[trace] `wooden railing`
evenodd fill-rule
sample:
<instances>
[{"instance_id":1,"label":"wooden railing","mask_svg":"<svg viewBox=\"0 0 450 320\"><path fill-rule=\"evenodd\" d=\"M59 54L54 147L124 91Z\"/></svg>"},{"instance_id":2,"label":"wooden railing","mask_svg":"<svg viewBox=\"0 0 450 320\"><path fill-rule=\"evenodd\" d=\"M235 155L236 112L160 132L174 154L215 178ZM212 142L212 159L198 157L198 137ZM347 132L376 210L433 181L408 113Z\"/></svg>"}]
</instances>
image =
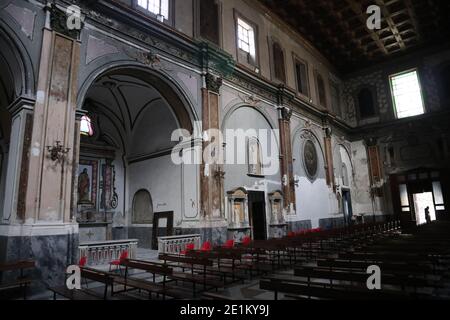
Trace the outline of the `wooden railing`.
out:
<instances>
[{"instance_id":1,"label":"wooden railing","mask_svg":"<svg viewBox=\"0 0 450 320\"><path fill-rule=\"evenodd\" d=\"M108 265L112 261L118 259L124 251L128 251L128 255L130 259L136 258L137 249L138 243L138 239L131 239L127 240L107 241L92 242L84 243L79 245L79 257L86 257L88 266Z\"/></svg>"},{"instance_id":2,"label":"wooden railing","mask_svg":"<svg viewBox=\"0 0 450 320\"><path fill-rule=\"evenodd\" d=\"M164 237L158 237L158 250L160 254L178 254L185 249L187 244L194 243L195 249L199 249L201 245L201 235L197 234L191 235L174 236Z\"/></svg>"}]
</instances>

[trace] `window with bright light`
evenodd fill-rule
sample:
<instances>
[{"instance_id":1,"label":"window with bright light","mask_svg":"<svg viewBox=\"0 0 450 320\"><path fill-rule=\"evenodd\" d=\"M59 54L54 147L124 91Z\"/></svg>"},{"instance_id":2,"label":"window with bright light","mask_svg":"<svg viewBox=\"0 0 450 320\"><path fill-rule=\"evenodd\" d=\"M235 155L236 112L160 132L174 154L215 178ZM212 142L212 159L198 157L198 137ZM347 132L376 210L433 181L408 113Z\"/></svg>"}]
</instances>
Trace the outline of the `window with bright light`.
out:
<instances>
[{"instance_id":1,"label":"window with bright light","mask_svg":"<svg viewBox=\"0 0 450 320\"><path fill-rule=\"evenodd\" d=\"M242 19L238 18L237 22L238 34L238 48L249 54L252 58L256 58L255 36L255 32L254 28L244 21Z\"/></svg>"},{"instance_id":2,"label":"window with bright light","mask_svg":"<svg viewBox=\"0 0 450 320\"><path fill-rule=\"evenodd\" d=\"M164 17L164 19L168 20L169 18L169 0L138 0L137 2L138 6L156 15L160 15Z\"/></svg>"},{"instance_id":3,"label":"window with bright light","mask_svg":"<svg viewBox=\"0 0 450 320\"><path fill-rule=\"evenodd\" d=\"M407 72L391 76L390 79L394 104L396 114L398 119L424 114L424 110L423 99L420 85L417 70Z\"/></svg>"},{"instance_id":4,"label":"window with bright light","mask_svg":"<svg viewBox=\"0 0 450 320\"><path fill-rule=\"evenodd\" d=\"M94 135L94 131L91 118L87 116L83 116L81 119L80 127L80 131L81 135L88 136L90 137Z\"/></svg>"}]
</instances>

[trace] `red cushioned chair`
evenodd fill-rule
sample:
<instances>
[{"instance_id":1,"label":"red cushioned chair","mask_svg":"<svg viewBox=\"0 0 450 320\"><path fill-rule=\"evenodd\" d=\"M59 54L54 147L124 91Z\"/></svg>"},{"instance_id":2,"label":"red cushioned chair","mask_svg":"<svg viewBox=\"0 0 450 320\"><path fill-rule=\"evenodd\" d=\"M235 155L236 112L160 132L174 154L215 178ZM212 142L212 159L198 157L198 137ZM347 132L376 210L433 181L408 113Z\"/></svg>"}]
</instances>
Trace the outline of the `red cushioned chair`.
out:
<instances>
[{"instance_id":1,"label":"red cushioned chair","mask_svg":"<svg viewBox=\"0 0 450 320\"><path fill-rule=\"evenodd\" d=\"M232 249L234 246L234 240L227 240L225 244L224 243L223 248L228 249Z\"/></svg>"},{"instance_id":2,"label":"red cushioned chair","mask_svg":"<svg viewBox=\"0 0 450 320\"><path fill-rule=\"evenodd\" d=\"M195 245L194 243L190 243L186 245L185 250L181 251L180 254L182 255L186 255L187 253L187 252L195 250Z\"/></svg>"},{"instance_id":3,"label":"red cushioned chair","mask_svg":"<svg viewBox=\"0 0 450 320\"><path fill-rule=\"evenodd\" d=\"M291 238L295 237L295 233L293 232L289 232L288 235L289 238Z\"/></svg>"},{"instance_id":4,"label":"red cushioned chair","mask_svg":"<svg viewBox=\"0 0 450 320\"><path fill-rule=\"evenodd\" d=\"M211 251L212 249L212 247L211 242L207 241L203 243L201 248L200 250L205 252L206 251Z\"/></svg>"},{"instance_id":5,"label":"red cushioned chair","mask_svg":"<svg viewBox=\"0 0 450 320\"><path fill-rule=\"evenodd\" d=\"M119 258L120 259L114 260L110 263L110 267L109 271L111 272L112 271L112 267L115 266L117 271L118 269L122 274L120 267L125 260L128 259L129 254L127 250L126 250L122 252Z\"/></svg>"},{"instance_id":6,"label":"red cushioned chair","mask_svg":"<svg viewBox=\"0 0 450 320\"><path fill-rule=\"evenodd\" d=\"M78 266L81 268L85 267L87 263L87 258L88 257L84 256L82 257L81 257L78 263Z\"/></svg>"},{"instance_id":7,"label":"red cushioned chair","mask_svg":"<svg viewBox=\"0 0 450 320\"><path fill-rule=\"evenodd\" d=\"M251 241L252 241L251 238L252 237L247 236L245 237L244 237L242 241L242 245L246 246L250 245Z\"/></svg>"}]
</instances>

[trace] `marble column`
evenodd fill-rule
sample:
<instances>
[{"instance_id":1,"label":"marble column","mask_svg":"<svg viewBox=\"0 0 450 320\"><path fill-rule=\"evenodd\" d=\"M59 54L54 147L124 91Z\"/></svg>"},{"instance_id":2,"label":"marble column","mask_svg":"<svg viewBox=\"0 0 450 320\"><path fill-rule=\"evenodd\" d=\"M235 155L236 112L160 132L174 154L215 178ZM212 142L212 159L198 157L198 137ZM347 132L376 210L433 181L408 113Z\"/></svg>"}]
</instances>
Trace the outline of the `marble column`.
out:
<instances>
[{"instance_id":1,"label":"marble column","mask_svg":"<svg viewBox=\"0 0 450 320\"><path fill-rule=\"evenodd\" d=\"M77 88L77 77L79 61L80 44L77 40L59 32L45 28L43 38L37 90L37 97L34 112L33 127L26 207L27 220L38 222L69 223L70 219L72 184L73 151L76 147L74 138L75 130L75 115ZM57 148L59 143L61 150L57 153L58 159L52 158L49 149Z\"/></svg>"},{"instance_id":2,"label":"marble column","mask_svg":"<svg viewBox=\"0 0 450 320\"><path fill-rule=\"evenodd\" d=\"M328 186L333 187L334 185L334 169L333 156L331 138L332 140L331 134L331 130L329 127L325 127L325 136L324 141L325 149L326 171L326 178Z\"/></svg>"},{"instance_id":3,"label":"marble column","mask_svg":"<svg viewBox=\"0 0 450 320\"><path fill-rule=\"evenodd\" d=\"M14 135L26 137L11 150L15 154L23 147L22 160L11 161L11 175L15 175L11 180L19 183L12 188L19 191L17 196L7 194L13 207L17 207L16 219L8 226L0 225L0 247L5 249L0 260L11 261L22 259L32 259L36 261L35 279L37 284L56 285L64 285L66 266L77 262L78 249L78 225L71 220L71 204L74 185L73 172L76 161L78 145L76 117L77 78L79 65L80 45L79 38L80 30L66 30L66 10L49 3L46 7L46 21L43 33L35 103L32 118L25 107L13 121Z\"/></svg>"},{"instance_id":4,"label":"marble column","mask_svg":"<svg viewBox=\"0 0 450 320\"><path fill-rule=\"evenodd\" d=\"M217 135L213 141L213 132L220 133L220 127L219 106L220 102L220 90L222 83L222 79L209 73L204 76L204 85L202 89L202 108L203 144L203 153L215 153L213 154L207 154L212 158L222 153L222 147L221 142L217 140ZM201 212L203 217L209 219L224 219L224 206L223 177L224 179L223 166L221 163L206 163L203 161L201 168L201 192L200 196L201 202Z\"/></svg>"},{"instance_id":5,"label":"marble column","mask_svg":"<svg viewBox=\"0 0 450 320\"><path fill-rule=\"evenodd\" d=\"M286 211L292 213L292 210L295 210L295 191L294 184L293 165L292 148L290 124L290 120L292 115L292 110L280 105L279 110L280 149L280 170L282 178L283 204L284 203Z\"/></svg>"}]
</instances>

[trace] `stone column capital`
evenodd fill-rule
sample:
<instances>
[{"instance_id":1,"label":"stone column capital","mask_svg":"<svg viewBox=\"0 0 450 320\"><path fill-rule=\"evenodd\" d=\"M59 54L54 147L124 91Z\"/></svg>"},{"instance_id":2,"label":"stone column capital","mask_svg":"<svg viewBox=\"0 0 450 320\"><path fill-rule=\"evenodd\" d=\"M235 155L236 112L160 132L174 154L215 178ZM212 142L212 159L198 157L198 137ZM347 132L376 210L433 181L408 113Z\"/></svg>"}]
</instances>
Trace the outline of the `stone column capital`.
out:
<instances>
[{"instance_id":1,"label":"stone column capital","mask_svg":"<svg viewBox=\"0 0 450 320\"><path fill-rule=\"evenodd\" d=\"M19 113L23 110L26 110L33 111L34 106L36 102L37 101L33 98L26 96L20 96L12 103L7 107L7 110L12 114L10 115L14 116Z\"/></svg>"}]
</instances>

